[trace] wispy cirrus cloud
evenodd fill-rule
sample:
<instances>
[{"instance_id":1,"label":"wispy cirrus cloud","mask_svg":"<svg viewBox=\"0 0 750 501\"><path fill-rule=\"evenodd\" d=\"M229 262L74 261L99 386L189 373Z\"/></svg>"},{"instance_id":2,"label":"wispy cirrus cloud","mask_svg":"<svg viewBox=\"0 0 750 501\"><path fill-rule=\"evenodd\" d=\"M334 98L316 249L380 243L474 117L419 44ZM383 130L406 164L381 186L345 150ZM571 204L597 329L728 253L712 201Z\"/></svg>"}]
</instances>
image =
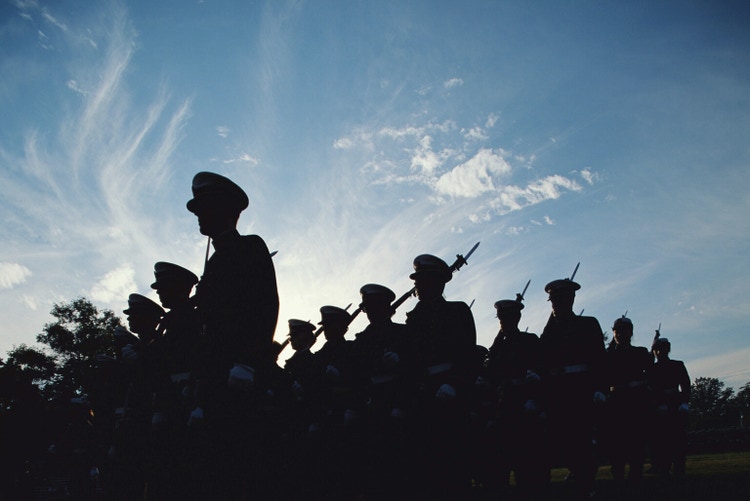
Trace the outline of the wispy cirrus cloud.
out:
<instances>
[{"instance_id":1,"label":"wispy cirrus cloud","mask_svg":"<svg viewBox=\"0 0 750 501\"><path fill-rule=\"evenodd\" d=\"M57 121L28 127L20 144L0 144L0 187L4 208L14 215L13 228L33 237L34 249L14 248L7 259L22 255L29 256L27 266L35 270L34 276L26 269L12 267L2 270L3 284L24 284L23 304L30 308L50 301L50 283L75 295L88 290L95 300L120 302L138 288L136 270L147 276L154 262L164 251L164 241L176 242L183 237L170 235L172 220L155 218L163 191L174 171L172 164L175 152L183 137L184 127L191 117L192 98L174 100L167 82L157 82L136 101L131 88L132 65L136 52L137 34L125 12L117 7L107 12L107 24L89 25L78 19L64 21L50 8L42 18L56 27L56 35L61 47L60 63L67 73L65 83L69 91L57 109L49 109L48 115ZM93 286L76 267L85 267L87 272L104 277ZM130 263L129 267L112 268L111 260ZM41 14L30 5L28 14L38 20ZM85 33L91 38L85 40L77 33Z\"/></svg>"}]
</instances>

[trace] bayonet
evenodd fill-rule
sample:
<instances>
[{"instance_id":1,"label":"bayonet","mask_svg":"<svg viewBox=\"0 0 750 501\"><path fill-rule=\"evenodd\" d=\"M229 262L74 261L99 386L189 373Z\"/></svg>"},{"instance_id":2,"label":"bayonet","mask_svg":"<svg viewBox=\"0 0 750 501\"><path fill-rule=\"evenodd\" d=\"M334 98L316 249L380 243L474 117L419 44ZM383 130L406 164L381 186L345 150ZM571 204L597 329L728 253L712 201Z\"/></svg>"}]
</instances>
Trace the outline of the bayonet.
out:
<instances>
[{"instance_id":1,"label":"bayonet","mask_svg":"<svg viewBox=\"0 0 750 501\"><path fill-rule=\"evenodd\" d=\"M521 293L516 295L516 301L521 302L523 301L525 294L530 284L530 280L528 280L526 285Z\"/></svg>"},{"instance_id":2,"label":"bayonet","mask_svg":"<svg viewBox=\"0 0 750 501\"><path fill-rule=\"evenodd\" d=\"M570 278L569 279L571 282L574 279L580 265L580 262L578 262Z\"/></svg>"},{"instance_id":3,"label":"bayonet","mask_svg":"<svg viewBox=\"0 0 750 501\"><path fill-rule=\"evenodd\" d=\"M465 256L458 254L456 256L456 260L450 267L451 272L458 271L463 265L468 264L468 259L474 252L477 248L481 242L477 242Z\"/></svg>"}]
</instances>

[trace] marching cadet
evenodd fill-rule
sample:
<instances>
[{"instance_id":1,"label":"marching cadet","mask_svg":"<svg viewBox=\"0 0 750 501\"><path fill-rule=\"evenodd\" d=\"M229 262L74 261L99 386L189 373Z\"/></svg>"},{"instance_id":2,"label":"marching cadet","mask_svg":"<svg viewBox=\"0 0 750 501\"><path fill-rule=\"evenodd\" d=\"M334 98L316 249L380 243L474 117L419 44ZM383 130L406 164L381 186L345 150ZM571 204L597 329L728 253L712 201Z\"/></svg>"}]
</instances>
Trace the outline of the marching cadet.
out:
<instances>
[{"instance_id":1,"label":"marching cadet","mask_svg":"<svg viewBox=\"0 0 750 501\"><path fill-rule=\"evenodd\" d=\"M314 374L315 367L314 358L311 348L316 340L314 333L315 327L312 323L305 321L294 319L289 319L288 322L290 344L294 352L290 358L285 361L284 369L289 378L292 382L298 396L303 394L305 385L309 383Z\"/></svg>"},{"instance_id":2,"label":"marching cadet","mask_svg":"<svg viewBox=\"0 0 750 501\"><path fill-rule=\"evenodd\" d=\"M680 480L685 474L687 439L686 429L688 418L691 387L690 378L683 362L670 359L671 343L667 338L658 337L658 332L652 346L652 352L655 358L655 363L651 364L647 372L647 381L652 391L656 413L655 421L652 431L652 452L654 467L659 476L668 477L672 467L672 474Z\"/></svg>"},{"instance_id":3,"label":"marching cadet","mask_svg":"<svg viewBox=\"0 0 750 501\"><path fill-rule=\"evenodd\" d=\"M406 326L392 321L393 309L391 305L396 297L392 290L382 285L369 283L359 288L362 300L359 307L367 316L369 323L366 328L355 336L352 351L361 406L367 433L364 446L356 452L362 473L366 477L363 482L368 495L374 499L392 497L405 482L412 451L406 450L406 441L404 421L410 394L407 380L406 368L410 366L407 348Z\"/></svg>"},{"instance_id":4,"label":"marching cadet","mask_svg":"<svg viewBox=\"0 0 750 501\"><path fill-rule=\"evenodd\" d=\"M317 467L323 466L321 473L323 484L330 488L332 499L345 499L352 498L358 479L355 474L358 465L351 460L352 448L356 446L353 433L359 419L353 385L353 362L352 353L353 341L345 339L351 317L347 310L334 306L324 306L320 308L321 318L320 322L326 341L322 348L314 353L315 369L316 373L310 400L315 415L311 430L312 434L311 439L321 438L323 442L317 442L319 457Z\"/></svg>"},{"instance_id":5,"label":"marching cadet","mask_svg":"<svg viewBox=\"0 0 750 501\"><path fill-rule=\"evenodd\" d=\"M130 331L138 336L138 342L125 344L119 354L127 370L130 383L122 410L119 414L115 432L113 449L116 453L112 472L113 490L124 499L136 499L144 496L146 478L151 466L148 453L150 422L153 411L153 399L157 370L157 360L154 344L158 336L157 327L164 313L163 308L147 297L135 293L128 296L128 308L122 311L126 314Z\"/></svg>"},{"instance_id":6,"label":"marching cadet","mask_svg":"<svg viewBox=\"0 0 750 501\"><path fill-rule=\"evenodd\" d=\"M628 481L636 483L642 479L645 450L645 438L649 404L649 395L647 390L646 373L652 360L647 348L632 345L633 329L633 322L623 315L615 321L612 327L613 335L613 343L606 351L606 371L609 388L607 396L605 431L606 448L609 454L613 479L620 482L624 480L625 464L630 465Z\"/></svg>"},{"instance_id":7,"label":"marching cadet","mask_svg":"<svg viewBox=\"0 0 750 501\"><path fill-rule=\"evenodd\" d=\"M476 331L473 314L465 302L449 302L443 296L446 283L452 279L451 269L443 260L433 255L425 254L416 257L413 262L414 272L409 276L414 281L418 302L414 309L407 313L406 323L417 370L423 376L419 383L421 390L420 406L414 417L420 457L425 462L420 471L429 476L421 483L434 490L426 496L433 499L463 499L470 484L468 463L465 454L465 427L468 416L469 387L475 382L479 368L475 365Z\"/></svg>"},{"instance_id":8,"label":"marching cadet","mask_svg":"<svg viewBox=\"0 0 750 501\"><path fill-rule=\"evenodd\" d=\"M545 383L546 402L549 420L548 432L555 460L561 460L571 471L575 487L579 495L592 496L596 471L593 453L594 403L602 404L606 398L600 386L602 381L601 374L604 355L604 337L597 318L577 315L573 312L575 293L581 286L571 278L551 281L545 287L553 310L540 338L540 345Z\"/></svg>"},{"instance_id":9,"label":"marching cadet","mask_svg":"<svg viewBox=\"0 0 750 501\"><path fill-rule=\"evenodd\" d=\"M517 485L523 496L533 498L532 490L540 488L548 479L548 472L543 461L542 401L540 371L540 350L539 339L536 334L520 331L518 326L524 306L522 302L523 295L519 294L517 299L500 300L494 303L500 325L500 329L489 350L487 361L487 375L496 392L498 405L497 409L495 465L499 462L498 470L494 472L502 486L508 486L510 470L514 471Z\"/></svg>"},{"instance_id":10,"label":"marching cadet","mask_svg":"<svg viewBox=\"0 0 750 501\"><path fill-rule=\"evenodd\" d=\"M187 425L190 412L196 405L194 399L195 381L198 376L199 362L203 349L200 322L190 296L193 288L198 282L198 277L188 269L169 262L157 262L154 266L155 282L150 285L156 292L163 307L168 310L164 315L159 325L160 336L154 343L158 360L158 379L155 390L152 424L153 439L152 444L154 457L160 464L161 468L153 474L149 486L149 497L160 499L167 497L182 498L192 493L190 466L184 459L191 449L193 437L187 434Z\"/></svg>"},{"instance_id":11,"label":"marching cadet","mask_svg":"<svg viewBox=\"0 0 750 501\"><path fill-rule=\"evenodd\" d=\"M291 499L315 499L321 496L320 476L316 474L316 457L312 442L308 436L308 429L312 422L310 398L314 398L314 381L316 369L315 357L310 349L315 343L315 325L307 321L295 319L288 319L288 331L289 342L294 352L285 362L284 371L291 395L284 419L286 430L283 448L288 471L294 475L294 482L283 482L281 488L286 489L286 498Z\"/></svg>"},{"instance_id":12,"label":"marching cadet","mask_svg":"<svg viewBox=\"0 0 750 501\"><path fill-rule=\"evenodd\" d=\"M279 301L274 266L264 239L256 235L241 236L236 228L240 214L250 203L243 189L226 177L210 172L199 172L192 180L193 198L187 202L187 209L198 217L200 232L211 240L215 251L207 261L196 291L196 305L203 327L206 344L204 368L207 402L204 407L197 407L192 414L194 423L204 417L210 433L212 450L207 453L207 468L215 478L200 484L216 490L206 494L229 498L239 498L251 492L259 495L268 494L271 489L266 470L269 441L273 441L262 418L257 400L267 394L262 387L277 375L273 337L278 315Z\"/></svg>"}]
</instances>

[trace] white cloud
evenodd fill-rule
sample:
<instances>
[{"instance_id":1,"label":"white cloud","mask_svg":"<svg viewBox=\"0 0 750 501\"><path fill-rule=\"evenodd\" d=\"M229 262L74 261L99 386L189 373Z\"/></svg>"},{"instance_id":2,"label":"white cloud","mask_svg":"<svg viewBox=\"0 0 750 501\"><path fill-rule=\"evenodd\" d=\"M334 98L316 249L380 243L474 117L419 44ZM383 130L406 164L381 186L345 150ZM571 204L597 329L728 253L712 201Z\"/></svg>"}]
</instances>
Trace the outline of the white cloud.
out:
<instances>
[{"instance_id":1,"label":"white cloud","mask_svg":"<svg viewBox=\"0 0 750 501\"><path fill-rule=\"evenodd\" d=\"M547 200L556 199L561 196L562 190L575 191L581 191L581 186L572 180L559 175L552 175L534 182L523 188L516 186L507 186L500 189L498 195L494 200L490 202L490 205L498 215L503 215L513 211L520 210L526 207L540 203Z\"/></svg>"},{"instance_id":2,"label":"white cloud","mask_svg":"<svg viewBox=\"0 0 750 501\"><path fill-rule=\"evenodd\" d=\"M218 126L216 127L217 135L218 135L223 138L227 138L230 132L230 128L226 126Z\"/></svg>"},{"instance_id":3,"label":"white cloud","mask_svg":"<svg viewBox=\"0 0 750 501\"><path fill-rule=\"evenodd\" d=\"M499 118L499 114L492 113L488 115L485 125L486 128L492 128L497 122Z\"/></svg>"},{"instance_id":4,"label":"white cloud","mask_svg":"<svg viewBox=\"0 0 750 501\"><path fill-rule=\"evenodd\" d=\"M108 273L94 285L90 292L91 298L95 301L99 301L107 303L127 298L129 294L137 290L137 286L135 282L135 270L133 264L127 263Z\"/></svg>"},{"instance_id":5,"label":"white cloud","mask_svg":"<svg viewBox=\"0 0 750 501\"><path fill-rule=\"evenodd\" d=\"M37 301L34 297L27 295L23 295L21 298L22 302L30 309L35 311L38 307Z\"/></svg>"},{"instance_id":6,"label":"white cloud","mask_svg":"<svg viewBox=\"0 0 750 501\"><path fill-rule=\"evenodd\" d=\"M342 138L336 140L333 145L334 149L340 149L347 150L353 148L355 145L354 141L350 138L346 137Z\"/></svg>"},{"instance_id":7,"label":"white cloud","mask_svg":"<svg viewBox=\"0 0 750 501\"><path fill-rule=\"evenodd\" d=\"M63 23L59 21L54 17L45 9L43 8L42 15L46 21L62 30L64 32L68 32L68 27Z\"/></svg>"},{"instance_id":8,"label":"white cloud","mask_svg":"<svg viewBox=\"0 0 750 501\"><path fill-rule=\"evenodd\" d=\"M473 198L487 192L495 190L493 178L510 174L511 170L510 166L502 155L490 149L481 149L474 157L443 175L436 182L435 189L441 194L457 197L464 197Z\"/></svg>"},{"instance_id":9,"label":"white cloud","mask_svg":"<svg viewBox=\"0 0 750 501\"><path fill-rule=\"evenodd\" d=\"M470 129L463 136L468 140L486 140L489 138L485 132L481 127L475 126Z\"/></svg>"},{"instance_id":10,"label":"white cloud","mask_svg":"<svg viewBox=\"0 0 750 501\"><path fill-rule=\"evenodd\" d=\"M385 127L380 129L379 134L390 138L397 139L409 136L421 136L424 132L424 127L405 126L401 128L389 127Z\"/></svg>"},{"instance_id":11,"label":"white cloud","mask_svg":"<svg viewBox=\"0 0 750 501\"><path fill-rule=\"evenodd\" d=\"M80 94L85 96L87 93L84 89L81 88L75 80L69 80L66 82L66 86L70 89Z\"/></svg>"},{"instance_id":12,"label":"white cloud","mask_svg":"<svg viewBox=\"0 0 750 501\"><path fill-rule=\"evenodd\" d=\"M443 84L446 89L462 86L464 82L461 78L452 78L448 80Z\"/></svg>"},{"instance_id":13,"label":"white cloud","mask_svg":"<svg viewBox=\"0 0 750 501\"><path fill-rule=\"evenodd\" d=\"M580 173L581 177L590 185L593 185L595 181L599 181L599 177L598 174L594 173L593 174L589 168L584 168Z\"/></svg>"},{"instance_id":14,"label":"white cloud","mask_svg":"<svg viewBox=\"0 0 750 501\"><path fill-rule=\"evenodd\" d=\"M31 271L26 267L20 264L3 262L0 265L0 288L9 289L16 285L20 284L26 281L27 277L31 276Z\"/></svg>"},{"instance_id":15,"label":"white cloud","mask_svg":"<svg viewBox=\"0 0 750 501\"><path fill-rule=\"evenodd\" d=\"M544 218L545 223L548 225L554 225L556 224L555 221L548 216L545 215Z\"/></svg>"},{"instance_id":16,"label":"white cloud","mask_svg":"<svg viewBox=\"0 0 750 501\"><path fill-rule=\"evenodd\" d=\"M429 135L425 135L420 141L411 159L410 165L412 170L418 171L427 177L431 177L435 172L443 163L446 157L449 153L443 153L439 154L434 152L431 148L432 139Z\"/></svg>"},{"instance_id":17,"label":"white cloud","mask_svg":"<svg viewBox=\"0 0 750 501\"><path fill-rule=\"evenodd\" d=\"M237 158L226 159L222 161L225 164L230 164L240 162L247 163L253 165L258 165L260 162L260 160L252 156L247 153L241 153Z\"/></svg>"}]
</instances>

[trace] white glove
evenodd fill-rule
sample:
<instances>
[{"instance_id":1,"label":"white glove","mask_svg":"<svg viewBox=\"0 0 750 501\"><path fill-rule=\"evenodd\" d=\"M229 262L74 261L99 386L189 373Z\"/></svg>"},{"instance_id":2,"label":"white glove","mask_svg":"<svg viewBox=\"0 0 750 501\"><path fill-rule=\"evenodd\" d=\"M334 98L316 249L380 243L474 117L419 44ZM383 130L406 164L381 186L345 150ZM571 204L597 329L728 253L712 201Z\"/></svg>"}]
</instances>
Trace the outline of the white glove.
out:
<instances>
[{"instance_id":1,"label":"white glove","mask_svg":"<svg viewBox=\"0 0 750 501\"><path fill-rule=\"evenodd\" d=\"M593 393L593 402L596 404L601 404L606 402L606 397L603 392L597 391Z\"/></svg>"},{"instance_id":2,"label":"white glove","mask_svg":"<svg viewBox=\"0 0 750 501\"><path fill-rule=\"evenodd\" d=\"M133 363L138 360L138 353L134 348L132 344L127 344L129 345L124 346L121 351L122 357L125 361L129 363Z\"/></svg>"},{"instance_id":3,"label":"white glove","mask_svg":"<svg viewBox=\"0 0 750 501\"><path fill-rule=\"evenodd\" d=\"M196 407L190 414L188 422L188 426L192 427L199 426L203 423L204 419L204 413L202 407Z\"/></svg>"},{"instance_id":4,"label":"white glove","mask_svg":"<svg viewBox=\"0 0 750 501\"><path fill-rule=\"evenodd\" d=\"M456 396L456 389L452 386L448 384L442 384L438 389L435 395L436 398L442 401L451 401L455 400Z\"/></svg>"},{"instance_id":5,"label":"white glove","mask_svg":"<svg viewBox=\"0 0 750 501\"><path fill-rule=\"evenodd\" d=\"M383 354L383 363L388 367L394 367L400 362L400 358L398 354L394 352L388 351Z\"/></svg>"},{"instance_id":6,"label":"white glove","mask_svg":"<svg viewBox=\"0 0 750 501\"><path fill-rule=\"evenodd\" d=\"M688 414L689 412L689 405L686 403L682 403L678 408L678 413L681 414Z\"/></svg>"},{"instance_id":7,"label":"white glove","mask_svg":"<svg viewBox=\"0 0 750 501\"><path fill-rule=\"evenodd\" d=\"M152 428L156 429L160 429L165 427L167 423L167 415L163 412L153 412L152 418L151 425L152 423Z\"/></svg>"},{"instance_id":8,"label":"white glove","mask_svg":"<svg viewBox=\"0 0 750 501\"><path fill-rule=\"evenodd\" d=\"M228 385L229 387L235 389L245 389L250 388L254 385L255 371L252 367L242 364L235 363L233 367L229 370Z\"/></svg>"},{"instance_id":9,"label":"white glove","mask_svg":"<svg viewBox=\"0 0 750 501\"><path fill-rule=\"evenodd\" d=\"M535 372L528 369L525 375L525 382L528 383L537 383L541 381L541 377Z\"/></svg>"},{"instance_id":10,"label":"white glove","mask_svg":"<svg viewBox=\"0 0 750 501\"><path fill-rule=\"evenodd\" d=\"M326 369L326 375L327 377L332 379L336 379L340 377L340 373L338 369L334 366L332 365L328 365Z\"/></svg>"}]
</instances>

